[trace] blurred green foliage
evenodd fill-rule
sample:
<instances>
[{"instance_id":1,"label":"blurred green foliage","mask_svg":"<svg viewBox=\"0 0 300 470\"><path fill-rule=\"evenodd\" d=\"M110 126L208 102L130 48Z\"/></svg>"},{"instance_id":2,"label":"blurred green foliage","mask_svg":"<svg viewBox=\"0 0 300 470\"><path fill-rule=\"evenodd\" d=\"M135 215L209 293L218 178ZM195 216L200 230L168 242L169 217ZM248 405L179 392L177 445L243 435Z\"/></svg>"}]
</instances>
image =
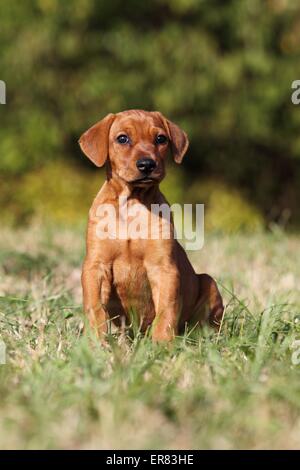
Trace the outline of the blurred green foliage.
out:
<instances>
[{"instance_id":1,"label":"blurred green foliage","mask_svg":"<svg viewBox=\"0 0 300 470\"><path fill-rule=\"evenodd\" d=\"M234 233L240 231L256 232L261 231L264 225L263 217L254 205L243 196L242 191L238 191L226 186L222 182L214 180L210 181L208 180L195 183L188 189L187 198L195 204L200 201L205 205L205 229L209 231L219 232Z\"/></svg>"},{"instance_id":2,"label":"blurred green foliage","mask_svg":"<svg viewBox=\"0 0 300 470\"><path fill-rule=\"evenodd\" d=\"M220 198L229 190L231 203L221 206L230 208L236 203L235 211L254 213L254 219L279 220L284 210L295 224L300 221L299 201L300 193L300 107L291 104L291 82L300 78L300 4L295 0L154 0L150 2L111 0L71 0L64 2L57 0L12 0L0 4L1 28L0 78L7 83L7 104L0 107L0 167L1 175L0 204L14 211L9 217L24 220L41 207L40 199L46 198L49 215L58 203L61 215L73 211L68 205L68 195L73 192L83 206L94 194L94 176L76 144L80 134L107 113L130 108L157 109L182 126L189 133L191 145L183 166L169 185L167 194L171 200L181 193L184 201L192 181L192 188L204 180L222 182L218 194ZM58 176L52 176L56 164ZM242 221L237 228L246 224Z\"/></svg>"}]
</instances>

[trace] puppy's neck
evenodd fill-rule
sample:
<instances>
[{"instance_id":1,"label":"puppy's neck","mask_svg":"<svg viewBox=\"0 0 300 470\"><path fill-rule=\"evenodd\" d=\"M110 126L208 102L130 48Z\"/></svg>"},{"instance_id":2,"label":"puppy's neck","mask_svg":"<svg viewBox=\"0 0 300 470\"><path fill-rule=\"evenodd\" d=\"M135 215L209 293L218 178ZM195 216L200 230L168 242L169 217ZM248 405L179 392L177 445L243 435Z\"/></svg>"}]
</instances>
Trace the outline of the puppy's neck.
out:
<instances>
[{"instance_id":1,"label":"puppy's neck","mask_svg":"<svg viewBox=\"0 0 300 470\"><path fill-rule=\"evenodd\" d=\"M117 197L122 196L126 197L129 199L135 199L141 202L141 203L145 203L148 199L151 200L156 200L159 194L160 194L159 185L157 184L141 186L136 186L129 183L125 181L116 175L112 175L111 178L107 179L107 183L113 191Z\"/></svg>"}]
</instances>

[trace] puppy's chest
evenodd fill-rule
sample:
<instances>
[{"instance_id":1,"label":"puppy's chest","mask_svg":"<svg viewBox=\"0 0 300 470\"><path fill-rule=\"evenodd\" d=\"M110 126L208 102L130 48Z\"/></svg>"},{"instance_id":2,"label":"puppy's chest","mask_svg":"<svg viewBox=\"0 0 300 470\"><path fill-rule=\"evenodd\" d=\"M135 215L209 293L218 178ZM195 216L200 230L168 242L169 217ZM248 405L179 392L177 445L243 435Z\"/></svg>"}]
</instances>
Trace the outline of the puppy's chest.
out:
<instances>
[{"instance_id":1,"label":"puppy's chest","mask_svg":"<svg viewBox=\"0 0 300 470\"><path fill-rule=\"evenodd\" d=\"M135 290L140 283L147 283L147 276L145 266L145 261L147 246L147 242L141 240L138 242L135 240L123 240L118 247L118 254L112 263L112 267L113 281L115 285L127 287L135 286Z\"/></svg>"},{"instance_id":2,"label":"puppy's chest","mask_svg":"<svg viewBox=\"0 0 300 470\"><path fill-rule=\"evenodd\" d=\"M131 201L127 207L127 212L123 212L122 207L120 210L118 219L119 235L127 240L151 240L166 239L172 237L172 231L171 214L169 206L166 204L162 205L152 203L149 208L137 201Z\"/></svg>"},{"instance_id":3,"label":"puppy's chest","mask_svg":"<svg viewBox=\"0 0 300 470\"><path fill-rule=\"evenodd\" d=\"M123 306L126 306L127 309L133 308L137 310L142 317L149 317L149 312L153 310L152 305L152 295L150 285L145 267L144 266L142 257L128 256L122 256L115 260L112 266L113 284L119 297L122 299ZM133 252L131 251L129 250L129 254Z\"/></svg>"}]
</instances>

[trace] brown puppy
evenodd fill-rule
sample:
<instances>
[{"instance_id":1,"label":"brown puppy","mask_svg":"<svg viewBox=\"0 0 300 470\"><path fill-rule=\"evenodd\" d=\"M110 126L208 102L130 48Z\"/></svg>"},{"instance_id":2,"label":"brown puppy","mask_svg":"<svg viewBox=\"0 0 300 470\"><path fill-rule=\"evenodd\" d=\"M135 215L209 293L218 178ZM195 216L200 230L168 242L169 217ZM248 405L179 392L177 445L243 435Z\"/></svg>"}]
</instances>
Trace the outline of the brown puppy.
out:
<instances>
[{"instance_id":1,"label":"brown puppy","mask_svg":"<svg viewBox=\"0 0 300 470\"><path fill-rule=\"evenodd\" d=\"M132 237L128 231L121 237L113 228L115 224L109 224L105 229L107 237L99 236L100 209L109 204L116 212L118 223L125 216L121 214L119 201L120 197L127 201L128 214L133 206L143 209L145 215L150 217L151 204L167 203L159 189L159 184L165 175L165 161L169 148L176 162L180 163L188 147L188 136L175 124L168 120L160 112L148 112L140 110L131 110L114 114L109 114L83 134L79 141L82 151L99 167L106 163L107 173L107 180L96 197L90 210L87 234L87 252L83 267L82 279L84 307L91 325L102 339L107 332L108 320L112 319L117 324L130 323L131 311L138 315L140 328L144 332L152 324L152 339L158 341L169 341L189 323L203 324L207 321L213 326L219 327L223 313L223 303L215 281L206 274L196 274L188 259L184 250L174 237L173 223L160 215L157 217L160 234L167 228L172 236L155 238L147 227L147 235L139 239ZM130 215L125 215L126 222L135 222L134 210Z\"/></svg>"}]
</instances>

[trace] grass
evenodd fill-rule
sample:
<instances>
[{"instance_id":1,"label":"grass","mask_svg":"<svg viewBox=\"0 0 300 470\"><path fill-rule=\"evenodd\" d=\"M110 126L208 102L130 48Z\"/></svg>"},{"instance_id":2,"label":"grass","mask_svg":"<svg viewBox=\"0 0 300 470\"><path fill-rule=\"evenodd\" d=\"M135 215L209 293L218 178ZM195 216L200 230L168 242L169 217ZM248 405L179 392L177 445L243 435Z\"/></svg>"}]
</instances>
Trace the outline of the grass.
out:
<instances>
[{"instance_id":1,"label":"grass","mask_svg":"<svg viewBox=\"0 0 300 470\"><path fill-rule=\"evenodd\" d=\"M0 334L7 347L7 365L0 365L0 448L69 448L76 449L99 448L165 448L191 449L238 448L298 448L300 440L300 365L292 365L292 342L300 338L300 308L299 289L300 267L300 238L278 232L248 236L208 237L201 253L192 253L191 258L198 272L205 270L216 277L221 284L227 307L220 335L208 330L190 332L179 338L168 348L152 344L149 338L142 338L137 334L133 340L115 335L105 350L92 337L81 334L84 319L81 308L80 269L84 248L83 230L54 230L33 226L22 230L2 229L0 239Z\"/></svg>"}]
</instances>

